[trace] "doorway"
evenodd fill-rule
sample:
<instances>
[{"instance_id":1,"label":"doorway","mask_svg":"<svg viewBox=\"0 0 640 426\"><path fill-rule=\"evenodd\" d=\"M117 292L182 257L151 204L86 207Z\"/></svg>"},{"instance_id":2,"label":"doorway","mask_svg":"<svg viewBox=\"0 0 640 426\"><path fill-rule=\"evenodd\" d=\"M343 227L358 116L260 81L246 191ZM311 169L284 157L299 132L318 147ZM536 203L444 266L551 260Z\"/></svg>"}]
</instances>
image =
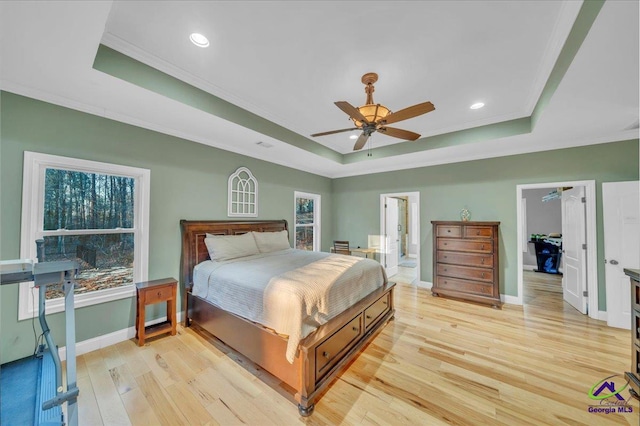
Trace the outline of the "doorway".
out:
<instances>
[{"instance_id":1,"label":"doorway","mask_svg":"<svg viewBox=\"0 0 640 426\"><path fill-rule=\"evenodd\" d=\"M532 261L524 262L525 255L530 249L531 233L527 227L527 215L526 200L522 192L532 189L549 189L549 195L555 190L562 206L561 210L562 232L568 234L562 236L563 240L568 237L567 241L562 241L562 249L559 254L565 259L561 263L564 268L564 273L562 282L563 298L583 313L587 313L592 318L599 319L597 267L596 259L597 248L595 212L595 181L572 181L517 185L517 253L518 295L505 298L507 302L517 304L524 304L524 267Z\"/></svg>"},{"instance_id":2,"label":"doorway","mask_svg":"<svg viewBox=\"0 0 640 426\"><path fill-rule=\"evenodd\" d=\"M380 194L380 260L387 272L388 278L395 281L418 285L420 281L420 245L419 241L420 231L420 207L419 192Z\"/></svg>"}]
</instances>

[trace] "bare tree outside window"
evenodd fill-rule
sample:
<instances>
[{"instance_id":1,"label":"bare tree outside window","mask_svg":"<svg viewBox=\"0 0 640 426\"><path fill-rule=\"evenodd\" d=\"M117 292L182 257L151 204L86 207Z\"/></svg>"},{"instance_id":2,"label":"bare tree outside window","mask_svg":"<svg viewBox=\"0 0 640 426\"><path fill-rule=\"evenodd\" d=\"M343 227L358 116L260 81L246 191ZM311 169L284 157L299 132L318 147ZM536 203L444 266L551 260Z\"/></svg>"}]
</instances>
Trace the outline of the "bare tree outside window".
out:
<instances>
[{"instance_id":1,"label":"bare tree outside window","mask_svg":"<svg viewBox=\"0 0 640 426\"><path fill-rule=\"evenodd\" d=\"M79 288L75 289L77 294L133 284L134 240L134 200L135 178L95 173L48 168L45 174L43 221L43 234L45 242L45 261L75 260L79 263L81 271L78 278ZM62 297L63 293L60 288L52 287L47 292L47 299Z\"/></svg>"}]
</instances>

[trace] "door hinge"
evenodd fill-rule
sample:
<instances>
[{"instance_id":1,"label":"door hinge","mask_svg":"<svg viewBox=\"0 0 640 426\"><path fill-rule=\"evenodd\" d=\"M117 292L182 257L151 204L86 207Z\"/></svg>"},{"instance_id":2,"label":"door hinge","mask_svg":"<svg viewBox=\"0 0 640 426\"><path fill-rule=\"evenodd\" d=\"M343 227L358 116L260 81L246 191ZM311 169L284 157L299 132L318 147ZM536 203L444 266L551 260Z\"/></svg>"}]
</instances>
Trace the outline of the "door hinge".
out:
<instances>
[{"instance_id":1,"label":"door hinge","mask_svg":"<svg viewBox=\"0 0 640 426\"><path fill-rule=\"evenodd\" d=\"M584 290L586 291L583 291L583 295L584 297L588 297L588 291Z\"/></svg>"},{"instance_id":2,"label":"door hinge","mask_svg":"<svg viewBox=\"0 0 640 426\"><path fill-rule=\"evenodd\" d=\"M582 203L586 203L586 197L582 197L581 200Z\"/></svg>"},{"instance_id":3,"label":"door hinge","mask_svg":"<svg viewBox=\"0 0 640 426\"><path fill-rule=\"evenodd\" d=\"M582 249L586 250L587 248L587 244L585 243L583 244L582 245Z\"/></svg>"}]
</instances>

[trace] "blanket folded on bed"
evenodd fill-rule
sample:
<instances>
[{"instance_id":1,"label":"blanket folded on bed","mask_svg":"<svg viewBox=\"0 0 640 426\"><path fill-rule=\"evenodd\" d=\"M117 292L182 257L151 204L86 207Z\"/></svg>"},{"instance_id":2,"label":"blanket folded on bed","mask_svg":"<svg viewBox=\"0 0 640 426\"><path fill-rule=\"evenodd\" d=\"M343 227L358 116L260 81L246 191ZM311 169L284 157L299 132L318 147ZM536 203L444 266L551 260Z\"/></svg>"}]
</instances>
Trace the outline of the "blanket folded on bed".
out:
<instances>
[{"instance_id":1,"label":"blanket folded on bed","mask_svg":"<svg viewBox=\"0 0 640 426\"><path fill-rule=\"evenodd\" d=\"M221 262L205 261L194 268L194 283L193 294L204 298L223 309L265 326L288 336L286 359L292 363L295 358L299 342L319 327L386 283L386 276L381 264L370 259L316 252L289 249L281 251L257 255Z\"/></svg>"}]
</instances>

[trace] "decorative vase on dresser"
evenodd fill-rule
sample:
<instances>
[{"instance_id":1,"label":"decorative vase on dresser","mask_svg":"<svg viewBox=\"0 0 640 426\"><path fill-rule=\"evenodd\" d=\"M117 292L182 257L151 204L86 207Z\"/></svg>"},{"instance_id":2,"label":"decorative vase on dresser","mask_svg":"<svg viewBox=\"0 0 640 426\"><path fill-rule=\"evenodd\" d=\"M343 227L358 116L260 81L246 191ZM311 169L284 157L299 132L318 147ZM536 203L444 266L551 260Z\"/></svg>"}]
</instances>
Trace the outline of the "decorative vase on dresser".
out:
<instances>
[{"instance_id":1,"label":"decorative vase on dresser","mask_svg":"<svg viewBox=\"0 0 640 426\"><path fill-rule=\"evenodd\" d=\"M433 229L433 280L432 295L437 296L442 296L471 301L490 305L496 308L500 308L501 304L499 288L499 279L498 232L500 222L450 221L432 221Z\"/></svg>"}]
</instances>

